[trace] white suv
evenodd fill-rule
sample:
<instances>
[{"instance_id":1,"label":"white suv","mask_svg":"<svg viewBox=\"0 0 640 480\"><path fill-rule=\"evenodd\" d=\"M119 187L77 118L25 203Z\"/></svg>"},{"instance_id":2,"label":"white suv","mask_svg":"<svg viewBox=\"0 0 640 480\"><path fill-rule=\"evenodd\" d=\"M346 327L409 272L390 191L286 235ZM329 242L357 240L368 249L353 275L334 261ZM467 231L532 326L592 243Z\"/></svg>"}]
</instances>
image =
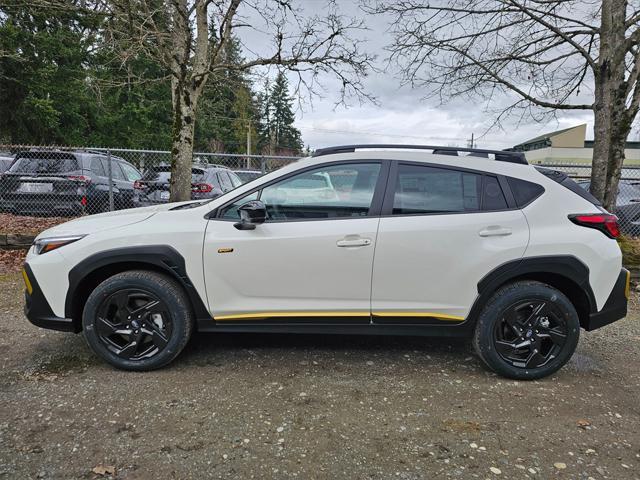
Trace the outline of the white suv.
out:
<instances>
[{"instance_id":1,"label":"white suv","mask_svg":"<svg viewBox=\"0 0 640 480\"><path fill-rule=\"evenodd\" d=\"M215 332L276 332L418 335L471 337L481 359L493 370L509 378L536 379L558 370L571 356L578 342L580 327L591 331L626 316L630 274L621 266L616 217L606 212L595 199L563 174L528 165L522 153L438 147L367 145L324 149L309 157L241 186L211 201L171 204L84 217L47 230L37 237L25 263L26 315L35 326L84 333L90 347L107 362L122 369L147 370L165 366L181 352L193 330ZM329 179L319 189L317 179Z\"/></svg>"}]
</instances>

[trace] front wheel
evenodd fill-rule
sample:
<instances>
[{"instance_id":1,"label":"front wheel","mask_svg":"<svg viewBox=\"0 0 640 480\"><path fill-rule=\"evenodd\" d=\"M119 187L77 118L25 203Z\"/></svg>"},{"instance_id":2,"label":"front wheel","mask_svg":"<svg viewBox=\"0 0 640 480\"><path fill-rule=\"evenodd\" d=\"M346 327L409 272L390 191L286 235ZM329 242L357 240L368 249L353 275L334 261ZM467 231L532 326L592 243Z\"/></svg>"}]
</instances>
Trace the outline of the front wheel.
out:
<instances>
[{"instance_id":1,"label":"front wheel","mask_svg":"<svg viewBox=\"0 0 640 480\"><path fill-rule=\"evenodd\" d=\"M492 297L483 310L477 322L473 342L476 352L488 367L497 373L509 378L525 380L542 378L556 372L570 359L578 344L580 327L578 315L574 306L564 294L549 285L534 281L519 281L501 288Z\"/></svg>"},{"instance_id":2,"label":"front wheel","mask_svg":"<svg viewBox=\"0 0 640 480\"><path fill-rule=\"evenodd\" d=\"M179 284L169 277L155 272L145 271L127 271L113 276L102 282L91 294L86 303L83 314L83 326L85 338L93 351L113 366L121 369L142 371L160 368L173 360L185 347L191 335L193 320L191 310L187 298Z\"/></svg>"}]
</instances>

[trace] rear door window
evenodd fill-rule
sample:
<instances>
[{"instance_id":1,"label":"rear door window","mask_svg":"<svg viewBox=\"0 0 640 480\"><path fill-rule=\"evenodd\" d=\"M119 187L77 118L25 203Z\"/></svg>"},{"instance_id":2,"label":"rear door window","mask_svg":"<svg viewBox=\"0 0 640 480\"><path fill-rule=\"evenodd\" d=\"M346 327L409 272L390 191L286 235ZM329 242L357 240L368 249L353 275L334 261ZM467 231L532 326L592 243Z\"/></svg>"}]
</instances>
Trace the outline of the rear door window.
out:
<instances>
[{"instance_id":1,"label":"rear door window","mask_svg":"<svg viewBox=\"0 0 640 480\"><path fill-rule=\"evenodd\" d=\"M392 214L397 215L404 215L438 213L452 213L480 211L482 175L473 173L428 166L400 164L398 168L398 174L396 180Z\"/></svg>"},{"instance_id":2,"label":"rear door window","mask_svg":"<svg viewBox=\"0 0 640 480\"><path fill-rule=\"evenodd\" d=\"M233 189L232 183L227 174L227 172L223 171L219 171L218 173L218 177L223 191L226 192L232 189Z\"/></svg>"},{"instance_id":3,"label":"rear door window","mask_svg":"<svg viewBox=\"0 0 640 480\"><path fill-rule=\"evenodd\" d=\"M112 175L113 179L123 181L127 180L126 179L120 167L120 166L119 162L111 160L112 168Z\"/></svg>"},{"instance_id":4,"label":"rear door window","mask_svg":"<svg viewBox=\"0 0 640 480\"><path fill-rule=\"evenodd\" d=\"M94 175L103 177L107 175L106 174L104 170L104 167L99 157L94 157L91 161L91 170Z\"/></svg>"},{"instance_id":5,"label":"rear door window","mask_svg":"<svg viewBox=\"0 0 640 480\"><path fill-rule=\"evenodd\" d=\"M140 180L141 176L140 174L135 168L128 164L124 163L120 163L120 165L127 180L133 182L139 180Z\"/></svg>"}]
</instances>

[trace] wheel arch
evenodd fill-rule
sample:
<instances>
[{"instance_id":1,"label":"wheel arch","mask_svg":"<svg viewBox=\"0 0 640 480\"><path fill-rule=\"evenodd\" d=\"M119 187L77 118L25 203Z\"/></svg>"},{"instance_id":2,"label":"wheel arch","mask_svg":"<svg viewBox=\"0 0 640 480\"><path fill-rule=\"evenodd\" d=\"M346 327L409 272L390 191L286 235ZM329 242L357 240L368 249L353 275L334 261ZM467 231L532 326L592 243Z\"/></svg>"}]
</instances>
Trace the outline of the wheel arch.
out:
<instances>
[{"instance_id":1,"label":"wheel arch","mask_svg":"<svg viewBox=\"0 0 640 480\"><path fill-rule=\"evenodd\" d=\"M164 274L178 281L188 297L195 318L211 318L197 291L188 277L186 271L184 259L174 248L166 245L157 246L127 247L103 251L90 256L78 263L69 273L69 286L65 301L65 317L71 318L79 331L81 327L82 312L87 299L93 290L103 281L113 275L130 270L148 270Z\"/></svg>"},{"instance_id":2,"label":"wheel arch","mask_svg":"<svg viewBox=\"0 0 640 480\"><path fill-rule=\"evenodd\" d=\"M595 298L589 282L589 268L575 256L563 255L561 256L550 256L530 257L512 261L501 265L489 273L478 282L478 296L470 311L469 318L475 323L483 308L496 291L504 285L521 280L534 280L550 285L566 295L576 309L583 329L588 323L589 315L597 310Z\"/></svg>"}]
</instances>

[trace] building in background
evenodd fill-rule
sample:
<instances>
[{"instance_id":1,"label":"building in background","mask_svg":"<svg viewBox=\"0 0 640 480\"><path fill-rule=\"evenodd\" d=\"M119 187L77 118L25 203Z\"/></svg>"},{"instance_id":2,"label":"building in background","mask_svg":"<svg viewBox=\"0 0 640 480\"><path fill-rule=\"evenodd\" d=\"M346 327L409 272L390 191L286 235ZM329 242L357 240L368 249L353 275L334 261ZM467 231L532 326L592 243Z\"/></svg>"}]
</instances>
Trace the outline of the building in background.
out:
<instances>
[{"instance_id":1,"label":"building in background","mask_svg":"<svg viewBox=\"0 0 640 480\"><path fill-rule=\"evenodd\" d=\"M524 152L529 163L534 164L554 164L558 165L591 164L593 153L593 140L586 140L586 124L576 126L539 136L510 148L509 150ZM629 141L625 151L625 165L640 165L640 141Z\"/></svg>"}]
</instances>

